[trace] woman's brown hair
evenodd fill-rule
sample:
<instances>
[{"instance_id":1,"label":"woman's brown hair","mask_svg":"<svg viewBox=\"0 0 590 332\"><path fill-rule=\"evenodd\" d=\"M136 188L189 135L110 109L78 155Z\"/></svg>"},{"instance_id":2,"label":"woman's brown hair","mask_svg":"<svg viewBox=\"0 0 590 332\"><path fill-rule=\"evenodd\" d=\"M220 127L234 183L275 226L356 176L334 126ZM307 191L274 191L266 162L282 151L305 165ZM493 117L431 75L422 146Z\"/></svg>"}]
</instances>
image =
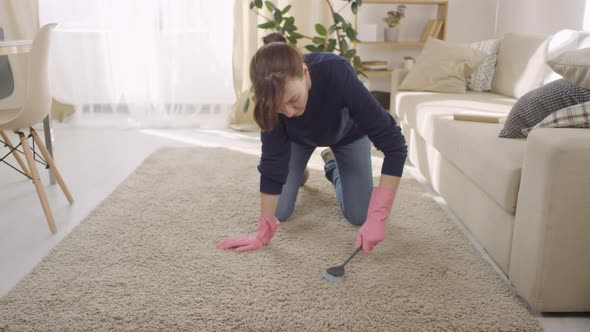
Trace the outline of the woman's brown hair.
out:
<instances>
[{"instance_id":1,"label":"woman's brown hair","mask_svg":"<svg viewBox=\"0 0 590 332\"><path fill-rule=\"evenodd\" d=\"M297 49L287 44L285 38L279 33L275 32L268 35L263 38L264 45L259 48L253 57L250 64L250 77L255 100L254 119L263 131L271 131L277 120L277 114L283 97L286 80L290 78L301 78L303 75L302 63L303 65L303 56Z\"/></svg>"}]
</instances>

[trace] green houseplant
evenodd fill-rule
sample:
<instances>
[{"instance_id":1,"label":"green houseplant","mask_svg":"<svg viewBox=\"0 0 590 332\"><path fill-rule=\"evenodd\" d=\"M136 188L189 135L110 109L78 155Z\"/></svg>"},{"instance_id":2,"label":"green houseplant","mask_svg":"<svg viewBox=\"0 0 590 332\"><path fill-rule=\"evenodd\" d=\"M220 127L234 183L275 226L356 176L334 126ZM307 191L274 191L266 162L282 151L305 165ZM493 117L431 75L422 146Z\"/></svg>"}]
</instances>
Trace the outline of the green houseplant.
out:
<instances>
[{"instance_id":1,"label":"green houseplant","mask_svg":"<svg viewBox=\"0 0 590 332\"><path fill-rule=\"evenodd\" d=\"M357 33L352 24L342 17L339 13L349 5L353 14L357 13L358 9L362 4L362 0L342 0L346 2L342 8L335 10L330 0L324 0L330 10L333 24L326 28L323 24L315 24L315 28L316 36L309 36L298 33L294 17L287 15L292 5L288 5L281 9L276 7L271 1L253 0L250 3L250 9L267 21L258 25L261 29L277 31L283 34L291 45L296 46L299 40L304 39L310 42L304 46L309 52L336 52L343 57L351 61L356 68L360 68L360 60L355 49L350 45L358 40ZM263 14L264 6L269 14L271 15L267 16Z\"/></svg>"},{"instance_id":2,"label":"green houseplant","mask_svg":"<svg viewBox=\"0 0 590 332\"><path fill-rule=\"evenodd\" d=\"M405 17L406 5L398 5L396 10L389 11L384 19L383 19L387 25L384 31L384 36L386 41L397 41L399 33L399 28L398 26L403 18Z\"/></svg>"},{"instance_id":3,"label":"green houseplant","mask_svg":"<svg viewBox=\"0 0 590 332\"><path fill-rule=\"evenodd\" d=\"M352 23L348 21L339 13L350 5L350 10L356 15L360 6L362 5L362 0L342 0L346 3L340 8L335 10L330 0L324 0L329 8L333 22L328 28L321 23L315 24L315 32L318 34L314 36L308 36L297 32L298 28L295 24L295 17L288 15L292 5L288 5L281 9L270 1L256 0L251 0L248 7L257 14L265 19L265 22L258 25L258 28L266 30L277 31L284 35L290 45L296 46L300 40L306 40L308 43L303 47L311 52L335 52L350 61L358 73L362 75L361 66L361 60L352 44L358 41L357 36L357 32L354 28ZM244 112L248 112L250 101L248 97L244 102L242 109Z\"/></svg>"},{"instance_id":4,"label":"green houseplant","mask_svg":"<svg viewBox=\"0 0 590 332\"><path fill-rule=\"evenodd\" d=\"M401 21L405 16L406 5L397 5L397 10L393 11L389 11L384 19L384 20L388 26L389 27L394 27L398 26Z\"/></svg>"}]
</instances>

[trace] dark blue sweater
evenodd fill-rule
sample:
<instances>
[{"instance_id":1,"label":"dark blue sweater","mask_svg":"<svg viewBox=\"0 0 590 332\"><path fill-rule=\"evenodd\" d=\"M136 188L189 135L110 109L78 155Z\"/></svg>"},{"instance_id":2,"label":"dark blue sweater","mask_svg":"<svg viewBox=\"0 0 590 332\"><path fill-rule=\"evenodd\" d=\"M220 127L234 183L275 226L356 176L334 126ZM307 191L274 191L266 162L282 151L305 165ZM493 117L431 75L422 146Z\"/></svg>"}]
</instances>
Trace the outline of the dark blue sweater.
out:
<instances>
[{"instance_id":1,"label":"dark blue sweater","mask_svg":"<svg viewBox=\"0 0 590 332\"><path fill-rule=\"evenodd\" d=\"M309 69L312 83L304 113L300 116L289 118L279 113L278 122L271 131L261 133L262 153L258 169L261 175L259 190L263 193L276 195L280 194L289 172L290 144L292 142L309 147L345 145L367 135L377 149L384 153L384 160L381 173L401 177L407 153L407 148L400 128L390 114L383 109L358 78L355 71L347 60L333 53L310 53L305 56L305 62Z\"/></svg>"}]
</instances>

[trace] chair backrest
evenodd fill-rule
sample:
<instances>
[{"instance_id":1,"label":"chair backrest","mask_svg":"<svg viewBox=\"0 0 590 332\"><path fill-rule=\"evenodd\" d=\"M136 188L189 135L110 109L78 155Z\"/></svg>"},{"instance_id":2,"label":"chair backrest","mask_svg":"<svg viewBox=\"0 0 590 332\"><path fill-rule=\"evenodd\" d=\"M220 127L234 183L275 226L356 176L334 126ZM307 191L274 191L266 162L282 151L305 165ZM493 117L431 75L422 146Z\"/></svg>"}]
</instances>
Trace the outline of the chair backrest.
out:
<instances>
[{"instance_id":1,"label":"chair backrest","mask_svg":"<svg viewBox=\"0 0 590 332\"><path fill-rule=\"evenodd\" d=\"M14 91L14 79L8 55L1 55L0 58L0 99L6 98L11 95ZM4 39L4 32L2 27L0 27L0 41Z\"/></svg>"},{"instance_id":2,"label":"chair backrest","mask_svg":"<svg viewBox=\"0 0 590 332\"><path fill-rule=\"evenodd\" d=\"M49 75L49 59L51 40L51 35L57 24L51 23L43 26L36 35L33 41L29 55L26 86L25 99L18 117L11 123L11 127L16 128L22 128L29 127L42 121L49 113L51 109L52 99L51 89Z\"/></svg>"}]
</instances>

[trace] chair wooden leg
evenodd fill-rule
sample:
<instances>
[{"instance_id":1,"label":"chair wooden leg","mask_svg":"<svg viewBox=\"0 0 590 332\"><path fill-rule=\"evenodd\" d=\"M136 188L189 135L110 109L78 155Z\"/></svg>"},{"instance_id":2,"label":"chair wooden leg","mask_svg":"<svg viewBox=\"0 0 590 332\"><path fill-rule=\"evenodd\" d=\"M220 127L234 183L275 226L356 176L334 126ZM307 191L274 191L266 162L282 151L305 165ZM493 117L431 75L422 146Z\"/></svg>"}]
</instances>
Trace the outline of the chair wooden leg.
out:
<instances>
[{"instance_id":1,"label":"chair wooden leg","mask_svg":"<svg viewBox=\"0 0 590 332\"><path fill-rule=\"evenodd\" d=\"M26 165L19 154L18 150L14 150L14 146L5 132L0 130L0 135L3 139L6 144L12 151L12 153L14 157L17 161L23 171L27 176L31 177L30 173Z\"/></svg>"},{"instance_id":2,"label":"chair wooden leg","mask_svg":"<svg viewBox=\"0 0 590 332\"><path fill-rule=\"evenodd\" d=\"M71 194L59 172L51 156L40 138L34 129L30 128L33 138L35 142L39 148L45 160L49 166L54 176L61 188L71 205L74 201L74 200Z\"/></svg>"},{"instance_id":3,"label":"chair wooden leg","mask_svg":"<svg viewBox=\"0 0 590 332\"><path fill-rule=\"evenodd\" d=\"M57 234L57 228L51 211L48 203L46 194L41 181L33 154L30 148L25 135L21 132L19 132L21 142L31 173L34 184L37 192L49 226L50 230L53 234Z\"/></svg>"}]
</instances>

